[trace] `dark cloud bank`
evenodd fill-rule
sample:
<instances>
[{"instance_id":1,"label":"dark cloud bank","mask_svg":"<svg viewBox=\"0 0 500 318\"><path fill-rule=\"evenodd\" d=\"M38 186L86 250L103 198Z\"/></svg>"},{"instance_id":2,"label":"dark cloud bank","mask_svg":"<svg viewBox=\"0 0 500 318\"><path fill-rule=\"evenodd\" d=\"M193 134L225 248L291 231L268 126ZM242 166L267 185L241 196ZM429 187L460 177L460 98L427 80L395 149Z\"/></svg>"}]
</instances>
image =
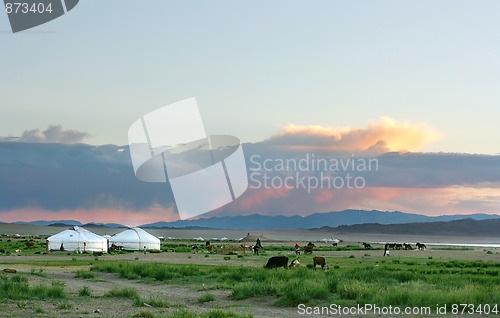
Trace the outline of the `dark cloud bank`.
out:
<instances>
[{"instance_id":1,"label":"dark cloud bank","mask_svg":"<svg viewBox=\"0 0 500 318\"><path fill-rule=\"evenodd\" d=\"M0 142L0 211L6 211L18 208L35 207L50 210L109 207L137 210L146 209L155 204L170 208L173 204L173 198L168 183L147 183L137 180L133 171L128 148L112 145L96 146L81 144L10 142ZM359 155L322 152L315 152L316 158L373 158L378 160L378 171L359 172L372 187L440 187L456 185L475 185L487 182L500 184L500 156L444 153L387 153L369 157ZM257 155L260 160L294 158L298 160L305 158L312 151L286 150L263 142L254 144L245 144L244 149L249 169L254 167L249 162L251 157ZM53 137L50 131L45 131L46 140L65 140L78 137ZM272 172L277 175L290 172L282 172ZM26 132L25 140L32 134ZM312 175L318 171L309 171Z\"/></svg>"}]
</instances>

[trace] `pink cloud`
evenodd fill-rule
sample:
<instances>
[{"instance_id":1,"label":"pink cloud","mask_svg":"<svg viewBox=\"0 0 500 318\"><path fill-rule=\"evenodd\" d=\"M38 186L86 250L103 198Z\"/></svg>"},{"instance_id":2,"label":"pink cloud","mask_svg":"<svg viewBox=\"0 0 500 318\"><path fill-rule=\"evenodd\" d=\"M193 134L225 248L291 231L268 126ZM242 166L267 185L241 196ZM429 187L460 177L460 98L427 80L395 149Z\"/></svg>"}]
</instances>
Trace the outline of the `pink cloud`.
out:
<instances>
[{"instance_id":1,"label":"pink cloud","mask_svg":"<svg viewBox=\"0 0 500 318\"><path fill-rule=\"evenodd\" d=\"M373 153L380 153L390 151L419 151L428 143L439 139L441 135L437 130L425 124L416 124L406 121L400 122L388 117L382 117L379 122L369 122L367 127L345 127L341 128L327 127L315 125L305 126L290 124L276 132L268 141L271 143L294 149L307 149L312 150L316 149L345 152L362 151L367 151Z\"/></svg>"},{"instance_id":2,"label":"pink cloud","mask_svg":"<svg viewBox=\"0 0 500 318\"><path fill-rule=\"evenodd\" d=\"M421 188L373 187L368 187L361 189L319 189L313 190L309 193L302 189L253 189L230 205L213 212L211 215L252 214L257 213L265 215L306 215L316 212L323 212L350 209L400 211L434 216L452 214L470 214L475 213L496 214L500 213L500 194L497 188L486 188L478 189L469 187Z\"/></svg>"},{"instance_id":3,"label":"pink cloud","mask_svg":"<svg viewBox=\"0 0 500 318\"><path fill-rule=\"evenodd\" d=\"M35 208L30 208L14 209L9 211L5 211L0 214L1 220L5 222L47 220L75 220L84 223L117 223L129 226L133 226L160 221L174 221L179 219L178 213L172 209L159 206L151 206L148 210L140 211L124 210L111 208L81 209L54 211Z\"/></svg>"}]
</instances>

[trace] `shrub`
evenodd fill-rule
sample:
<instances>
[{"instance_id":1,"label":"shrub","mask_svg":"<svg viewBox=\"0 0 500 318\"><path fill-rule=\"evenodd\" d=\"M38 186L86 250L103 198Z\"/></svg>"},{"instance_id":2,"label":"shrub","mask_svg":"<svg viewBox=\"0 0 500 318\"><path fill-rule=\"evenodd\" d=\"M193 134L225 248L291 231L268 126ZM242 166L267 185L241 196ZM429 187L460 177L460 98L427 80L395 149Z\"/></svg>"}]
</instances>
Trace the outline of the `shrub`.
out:
<instances>
[{"instance_id":1,"label":"shrub","mask_svg":"<svg viewBox=\"0 0 500 318\"><path fill-rule=\"evenodd\" d=\"M215 296L211 294L207 293L208 294L205 294L199 297L198 300L199 303L204 303L212 301L215 301Z\"/></svg>"},{"instance_id":2,"label":"shrub","mask_svg":"<svg viewBox=\"0 0 500 318\"><path fill-rule=\"evenodd\" d=\"M116 297L133 298L137 298L138 296L138 294L136 290L132 288L115 288L113 289L104 295L106 297Z\"/></svg>"},{"instance_id":3,"label":"shrub","mask_svg":"<svg viewBox=\"0 0 500 318\"><path fill-rule=\"evenodd\" d=\"M79 296L90 296L91 294L90 290L88 286L83 286L79 291Z\"/></svg>"},{"instance_id":4,"label":"shrub","mask_svg":"<svg viewBox=\"0 0 500 318\"><path fill-rule=\"evenodd\" d=\"M132 317L136 317L153 318L154 316L154 315L151 311L144 309L143 309L139 311Z\"/></svg>"},{"instance_id":5,"label":"shrub","mask_svg":"<svg viewBox=\"0 0 500 318\"><path fill-rule=\"evenodd\" d=\"M73 305L70 303L66 302L64 303L59 303L57 306L58 309L71 309Z\"/></svg>"},{"instance_id":6,"label":"shrub","mask_svg":"<svg viewBox=\"0 0 500 318\"><path fill-rule=\"evenodd\" d=\"M77 270L74 277L76 278L91 279L95 278L95 274L89 271Z\"/></svg>"},{"instance_id":7,"label":"shrub","mask_svg":"<svg viewBox=\"0 0 500 318\"><path fill-rule=\"evenodd\" d=\"M37 308L36 306L35 312L38 313L45 313L45 310L39 306Z\"/></svg>"}]
</instances>

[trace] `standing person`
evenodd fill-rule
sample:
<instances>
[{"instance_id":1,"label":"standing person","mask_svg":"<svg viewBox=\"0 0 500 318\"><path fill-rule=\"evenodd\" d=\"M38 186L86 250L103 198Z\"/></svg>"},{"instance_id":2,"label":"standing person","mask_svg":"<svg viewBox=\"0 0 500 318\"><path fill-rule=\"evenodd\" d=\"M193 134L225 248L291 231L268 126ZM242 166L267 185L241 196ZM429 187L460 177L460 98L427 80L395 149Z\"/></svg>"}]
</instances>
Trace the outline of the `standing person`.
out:
<instances>
[{"instance_id":1,"label":"standing person","mask_svg":"<svg viewBox=\"0 0 500 318\"><path fill-rule=\"evenodd\" d=\"M389 256L389 251L388 244L385 244L384 255L382 256Z\"/></svg>"},{"instance_id":2,"label":"standing person","mask_svg":"<svg viewBox=\"0 0 500 318\"><path fill-rule=\"evenodd\" d=\"M296 243L294 249L295 247L295 252L296 254L300 254L300 247L298 243Z\"/></svg>"},{"instance_id":3,"label":"standing person","mask_svg":"<svg viewBox=\"0 0 500 318\"><path fill-rule=\"evenodd\" d=\"M257 247L262 248L261 242L259 238L257 238L256 245Z\"/></svg>"}]
</instances>

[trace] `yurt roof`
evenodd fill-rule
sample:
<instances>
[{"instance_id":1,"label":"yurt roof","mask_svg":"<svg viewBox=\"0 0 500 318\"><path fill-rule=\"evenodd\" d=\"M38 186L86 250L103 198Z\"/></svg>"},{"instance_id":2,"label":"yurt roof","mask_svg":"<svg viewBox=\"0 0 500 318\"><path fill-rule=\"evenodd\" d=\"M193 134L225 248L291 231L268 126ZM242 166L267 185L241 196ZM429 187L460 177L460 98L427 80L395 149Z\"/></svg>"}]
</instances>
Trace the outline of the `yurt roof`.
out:
<instances>
[{"instance_id":1,"label":"yurt roof","mask_svg":"<svg viewBox=\"0 0 500 318\"><path fill-rule=\"evenodd\" d=\"M49 237L48 240L58 239L71 240L73 239L83 241L81 240L90 241L96 241L103 240L103 237L100 236L83 228L76 226L69 228Z\"/></svg>"},{"instance_id":2,"label":"yurt roof","mask_svg":"<svg viewBox=\"0 0 500 318\"><path fill-rule=\"evenodd\" d=\"M247 235L240 241L245 242L256 242L259 238L261 242L269 240L265 237L261 236Z\"/></svg>"},{"instance_id":3,"label":"yurt roof","mask_svg":"<svg viewBox=\"0 0 500 318\"><path fill-rule=\"evenodd\" d=\"M159 242L159 239L142 229L137 227L133 227L135 228L129 228L121 232L114 235L109 239L112 240L116 240L133 242L137 241L146 242L150 242L154 243Z\"/></svg>"}]
</instances>

